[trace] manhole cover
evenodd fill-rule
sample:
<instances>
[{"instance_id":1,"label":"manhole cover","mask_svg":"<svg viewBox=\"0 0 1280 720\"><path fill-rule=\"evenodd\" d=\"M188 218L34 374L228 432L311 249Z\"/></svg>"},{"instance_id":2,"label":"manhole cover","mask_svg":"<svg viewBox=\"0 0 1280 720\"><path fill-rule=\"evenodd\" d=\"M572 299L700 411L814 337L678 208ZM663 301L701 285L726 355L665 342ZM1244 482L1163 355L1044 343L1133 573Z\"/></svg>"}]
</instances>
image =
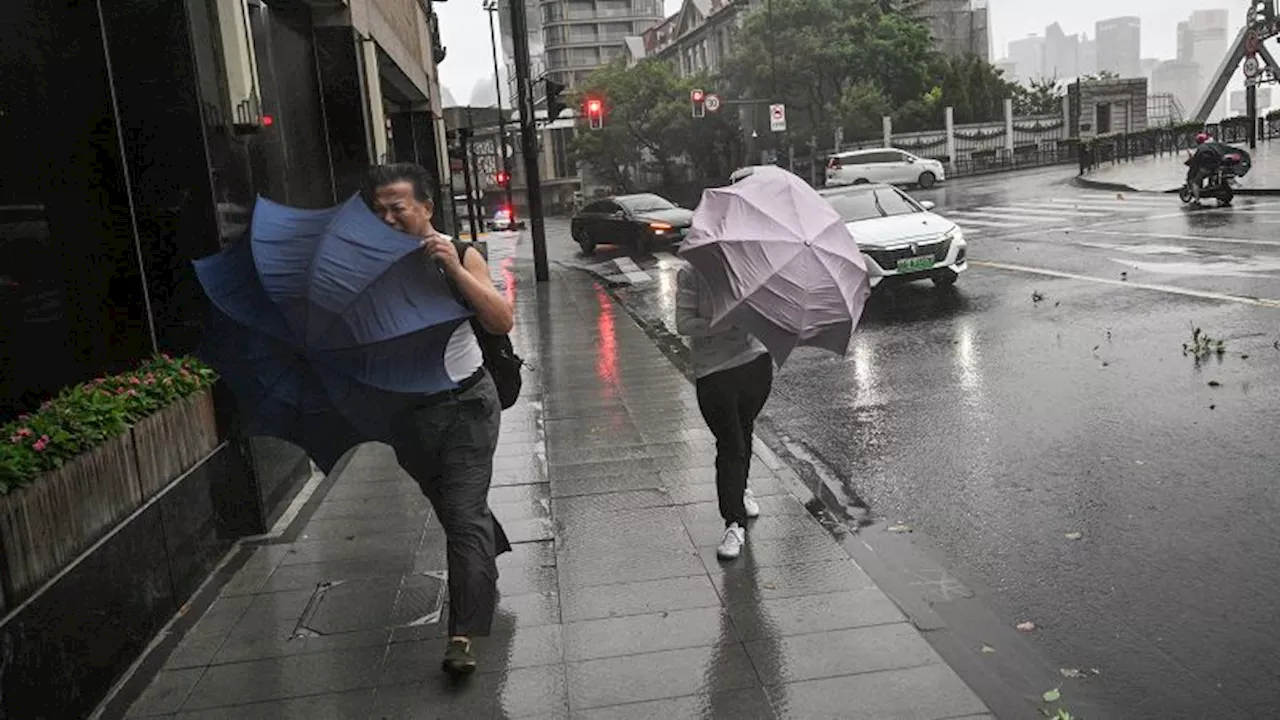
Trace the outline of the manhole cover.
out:
<instances>
[{"instance_id":1,"label":"manhole cover","mask_svg":"<svg viewBox=\"0 0 1280 720\"><path fill-rule=\"evenodd\" d=\"M427 572L399 576L329 582L318 587L297 626L296 635L318 636L431 624L440 619L447 581L445 572Z\"/></svg>"}]
</instances>

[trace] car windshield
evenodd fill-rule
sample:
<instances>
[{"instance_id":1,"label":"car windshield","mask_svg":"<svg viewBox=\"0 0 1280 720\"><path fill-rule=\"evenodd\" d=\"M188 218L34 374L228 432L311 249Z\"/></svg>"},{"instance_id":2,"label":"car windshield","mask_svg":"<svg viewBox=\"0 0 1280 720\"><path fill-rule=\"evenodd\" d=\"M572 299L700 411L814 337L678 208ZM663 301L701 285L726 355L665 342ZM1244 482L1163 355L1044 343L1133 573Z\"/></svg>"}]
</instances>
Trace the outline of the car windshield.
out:
<instances>
[{"instance_id":1,"label":"car windshield","mask_svg":"<svg viewBox=\"0 0 1280 720\"><path fill-rule=\"evenodd\" d=\"M617 198L617 202L633 213L675 209L676 206L669 201L659 196L651 194L643 194L641 195Z\"/></svg>"},{"instance_id":2,"label":"car windshield","mask_svg":"<svg viewBox=\"0 0 1280 720\"><path fill-rule=\"evenodd\" d=\"M850 222L922 212L921 208L895 188L887 187L859 189L827 195L826 198L845 222Z\"/></svg>"}]
</instances>

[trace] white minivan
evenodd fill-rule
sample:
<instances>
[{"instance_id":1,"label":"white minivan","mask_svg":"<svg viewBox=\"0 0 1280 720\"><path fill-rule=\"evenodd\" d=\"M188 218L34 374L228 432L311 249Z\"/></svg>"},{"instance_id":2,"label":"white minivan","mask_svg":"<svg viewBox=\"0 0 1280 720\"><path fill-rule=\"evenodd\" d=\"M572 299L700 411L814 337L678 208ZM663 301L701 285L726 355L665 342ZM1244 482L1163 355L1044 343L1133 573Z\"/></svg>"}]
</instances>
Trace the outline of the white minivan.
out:
<instances>
[{"instance_id":1,"label":"white minivan","mask_svg":"<svg viewBox=\"0 0 1280 720\"><path fill-rule=\"evenodd\" d=\"M874 183L881 183L899 185L916 185L927 190L945 179L943 164L937 160L920 158L908 152L891 148L843 152L829 156L826 173L826 184L830 186Z\"/></svg>"}]
</instances>

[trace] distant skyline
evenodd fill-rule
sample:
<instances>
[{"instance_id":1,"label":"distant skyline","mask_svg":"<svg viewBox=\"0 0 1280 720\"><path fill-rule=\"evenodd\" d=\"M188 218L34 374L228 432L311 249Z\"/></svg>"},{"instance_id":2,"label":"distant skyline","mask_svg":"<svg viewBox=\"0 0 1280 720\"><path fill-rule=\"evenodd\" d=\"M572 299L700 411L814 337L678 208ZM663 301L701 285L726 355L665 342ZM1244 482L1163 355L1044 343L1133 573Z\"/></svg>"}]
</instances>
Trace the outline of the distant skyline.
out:
<instances>
[{"instance_id":1,"label":"distant skyline","mask_svg":"<svg viewBox=\"0 0 1280 720\"><path fill-rule=\"evenodd\" d=\"M1176 53L1176 25L1196 10L1227 9L1230 17L1229 37L1233 39L1244 18L1247 0L1075 0L1059 3L1046 0L989 0L993 60L1006 57L1009 42L1034 34L1042 35L1046 27L1056 21L1067 34L1085 33L1091 38L1095 37L1095 24L1098 20L1125 15L1139 16L1142 21L1142 58L1172 59ZM479 81L492 78L487 15L481 8L482 0L454 0L433 5L440 18L442 39L448 50L448 57L441 67L442 82L459 102L467 102ZM681 0L665 0L666 15L676 13L681 5Z\"/></svg>"},{"instance_id":2,"label":"distant skyline","mask_svg":"<svg viewBox=\"0 0 1280 720\"><path fill-rule=\"evenodd\" d=\"M1008 43L1034 34L1043 35L1045 28L1055 22L1059 23L1067 35L1083 33L1094 39L1096 21L1123 16L1138 16L1142 22L1142 41L1141 54L1143 58L1172 59L1176 54L1176 26L1197 10L1227 9L1229 16L1229 36L1232 40L1244 20L1247 2L1243 0L1073 0L1067 3L1052 3L1045 0L989 0L991 32L996 59L1007 56Z\"/></svg>"}]
</instances>

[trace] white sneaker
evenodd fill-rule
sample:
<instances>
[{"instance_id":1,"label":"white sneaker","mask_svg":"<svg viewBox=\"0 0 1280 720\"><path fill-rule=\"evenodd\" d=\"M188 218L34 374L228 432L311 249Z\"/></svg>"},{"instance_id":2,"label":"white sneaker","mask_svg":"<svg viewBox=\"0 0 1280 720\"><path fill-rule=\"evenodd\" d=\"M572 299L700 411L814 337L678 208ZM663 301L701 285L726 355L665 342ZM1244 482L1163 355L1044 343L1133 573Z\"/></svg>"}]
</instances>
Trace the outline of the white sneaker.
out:
<instances>
[{"instance_id":1,"label":"white sneaker","mask_svg":"<svg viewBox=\"0 0 1280 720\"><path fill-rule=\"evenodd\" d=\"M747 517L753 519L759 517L761 513L760 506L756 500L753 492L749 489L745 491L743 501Z\"/></svg>"},{"instance_id":2,"label":"white sneaker","mask_svg":"<svg viewBox=\"0 0 1280 720\"><path fill-rule=\"evenodd\" d=\"M732 560L738 558L741 553L742 547L745 543L745 530L736 523L732 523L726 530L722 541L717 550L718 557L723 560Z\"/></svg>"}]
</instances>

